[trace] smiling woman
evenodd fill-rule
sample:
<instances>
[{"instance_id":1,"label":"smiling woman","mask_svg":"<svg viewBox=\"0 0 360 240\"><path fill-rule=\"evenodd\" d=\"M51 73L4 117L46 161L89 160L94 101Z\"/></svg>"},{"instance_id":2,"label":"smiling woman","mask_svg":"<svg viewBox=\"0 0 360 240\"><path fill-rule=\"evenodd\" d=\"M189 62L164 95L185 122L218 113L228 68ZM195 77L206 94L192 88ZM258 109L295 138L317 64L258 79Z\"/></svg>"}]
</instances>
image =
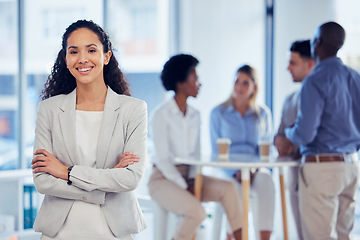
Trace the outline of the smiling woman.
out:
<instances>
[{"instance_id":1,"label":"smiling woman","mask_svg":"<svg viewBox=\"0 0 360 240\"><path fill-rule=\"evenodd\" d=\"M82 72L88 68L92 68L91 72L101 71L100 72L88 74L94 79L96 76L103 79L106 85L110 86L112 90L119 94L130 95L128 84L124 79L122 71L118 68L118 62L112 52L112 45L107 34L103 30L99 25L91 25L86 21L78 21L77 23L69 26L63 36L62 44L62 48L59 52L51 73L45 85L45 88L42 93L42 98L43 100L59 94L68 94L74 90L79 79L75 78ZM96 71L92 70L96 67Z\"/></svg>"},{"instance_id":2,"label":"smiling woman","mask_svg":"<svg viewBox=\"0 0 360 240\"><path fill-rule=\"evenodd\" d=\"M108 64L111 56L111 51L104 52L103 47L97 35L93 32L85 28L80 28L72 33L69 37L67 41L68 46L65 60L70 73L74 76L76 80L77 86L81 85L90 85L95 88L100 87L104 87L103 66Z\"/></svg>"},{"instance_id":3,"label":"smiling woman","mask_svg":"<svg viewBox=\"0 0 360 240\"><path fill-rule=\"evenodd\" d=\"M129 97L128 83L124 79L116 59L113 55L110 41L106 33L96 24L91 21L79 20L69 26L63 36L62 47L43 91L43 101L39 105L35 134L34 151L35 156L32 162L34 181L37 191L46 195L34 225L35 231L42 233L42 239L133 239L132 235L147 227L133 191L139 183L145 171L147 128L147 111L145 102Z\"/></svg>"}]
</instances>

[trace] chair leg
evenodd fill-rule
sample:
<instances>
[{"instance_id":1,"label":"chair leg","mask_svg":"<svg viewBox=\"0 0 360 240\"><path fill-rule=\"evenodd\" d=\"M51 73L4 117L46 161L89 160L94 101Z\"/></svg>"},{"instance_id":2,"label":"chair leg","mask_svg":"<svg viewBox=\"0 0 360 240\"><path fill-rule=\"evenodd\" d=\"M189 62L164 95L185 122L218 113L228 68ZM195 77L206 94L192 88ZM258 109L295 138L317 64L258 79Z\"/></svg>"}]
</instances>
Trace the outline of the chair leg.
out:
<instances>
[{"instance_id":1,"label":"chair leg","mask_svg":"<svg viewBox=\"0 0 360 240\"><path fill-rule=\"evenodd\" d=\"M215 211L213 221L213 223L212 228L213 226L212 234L212 238L213 240L217 240L221 239L220 235L221 233L222 221L224 212L222 207L220 203L216 203L215 206Z\"/></svg>"},{"instance_id":2,"label":"chair leg","mask_svg":"<svg viewBox=\"0 0 360 240\"><path fill-rule=\"evenodd\" d=\"M167 234L168 213L165 209L160 206L161 205L156 204L154 214L154 239L161 240L166 240Z\"/></svg>"},{"instance_id":3,"label":"chair leg","mask_svg":"<svg viewBox=\"0 0 360 240\"><path fill-rule=\"evenodd\" d=\"M172 238L175 231L177 225L178 217L178 216L173 213L169 212L168 213L167 222L166 237L167 235L166 240L171 238L171 236Z\"/></svg>"}]
</instances>

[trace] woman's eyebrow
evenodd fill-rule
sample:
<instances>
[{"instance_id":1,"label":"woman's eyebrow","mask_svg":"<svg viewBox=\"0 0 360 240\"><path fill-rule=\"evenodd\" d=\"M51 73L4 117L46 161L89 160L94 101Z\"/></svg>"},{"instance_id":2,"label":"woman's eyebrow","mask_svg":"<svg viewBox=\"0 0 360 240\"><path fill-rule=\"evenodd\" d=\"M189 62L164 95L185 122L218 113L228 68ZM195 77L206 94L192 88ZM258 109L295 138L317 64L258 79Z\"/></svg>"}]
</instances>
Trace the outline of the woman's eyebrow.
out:
<instances>
[{"instance_id":1,"label":"woman's eyebrow","mask_svg":"<svg viewBox=\"0 0 360 240\"><path fill-rule=\"evenodd\" d=\"M93 44L89 44L85 46L88 47L92 46L99 47L97 45L92 43ZM77 49L79 47L75 46L69 46L68 49L73 48Z\"/></svg>"},{"instance_id":2,"label":"woman's eyebrow","mask_svg":"<svg viewBox=\"0 0 360 240\"><path fill-rule=\"evenodd\" d=\"M92 46L99 47L95 44L93 43L85 46L88 47Z\"/></svg>"}]
</instances>

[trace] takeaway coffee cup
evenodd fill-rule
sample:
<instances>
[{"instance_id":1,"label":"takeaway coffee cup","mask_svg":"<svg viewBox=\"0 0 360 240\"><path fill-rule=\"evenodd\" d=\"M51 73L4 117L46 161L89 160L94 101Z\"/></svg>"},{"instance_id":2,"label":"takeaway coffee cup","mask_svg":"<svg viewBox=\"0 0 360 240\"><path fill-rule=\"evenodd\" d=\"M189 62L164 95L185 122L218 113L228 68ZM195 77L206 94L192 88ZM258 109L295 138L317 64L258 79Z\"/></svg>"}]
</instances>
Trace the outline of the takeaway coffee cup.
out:
<instances>
[{"instance_id":1,"label":"takeaway coffee cup","mask_svg":"<svg viewBox=\"0 0 360 240\"><path fill-rule=\"evenodd\" d=\"M227 138L220 138L218 139L217 140L218 152L218 156L220 161L228 161L229 159L229 150L231 142L231 140Z\"/></svg>"},{"instance_id":2,"label":"takeaway coffee cup","mask_svg":"<svg viewBox=\"0 0 360 240\"><path fill-rule=\"evenodd\" d=\"M269 141L261 141L259 144L260 160L263 161L269 161L270 153L271 142Z\"/></svg>"}]
</instances>

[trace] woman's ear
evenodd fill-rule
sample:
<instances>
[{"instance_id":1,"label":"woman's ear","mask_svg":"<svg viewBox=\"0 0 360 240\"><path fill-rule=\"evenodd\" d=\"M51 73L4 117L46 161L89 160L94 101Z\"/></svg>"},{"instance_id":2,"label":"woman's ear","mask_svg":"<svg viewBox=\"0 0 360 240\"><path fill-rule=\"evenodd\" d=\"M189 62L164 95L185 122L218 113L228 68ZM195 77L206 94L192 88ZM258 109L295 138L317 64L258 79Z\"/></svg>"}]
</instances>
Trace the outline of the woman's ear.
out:
<instances>
[{"instance_id":1,"label":"woman's ear","mask_svg":"<svg viewBox=\"0 0 360 240\"><path fill-rule=\"evenodd\" d=\"M112 52L110 50L105 54L104 59L104 65L107 65L109 62L112 55Z\"/></svg>"}]
</instances>

